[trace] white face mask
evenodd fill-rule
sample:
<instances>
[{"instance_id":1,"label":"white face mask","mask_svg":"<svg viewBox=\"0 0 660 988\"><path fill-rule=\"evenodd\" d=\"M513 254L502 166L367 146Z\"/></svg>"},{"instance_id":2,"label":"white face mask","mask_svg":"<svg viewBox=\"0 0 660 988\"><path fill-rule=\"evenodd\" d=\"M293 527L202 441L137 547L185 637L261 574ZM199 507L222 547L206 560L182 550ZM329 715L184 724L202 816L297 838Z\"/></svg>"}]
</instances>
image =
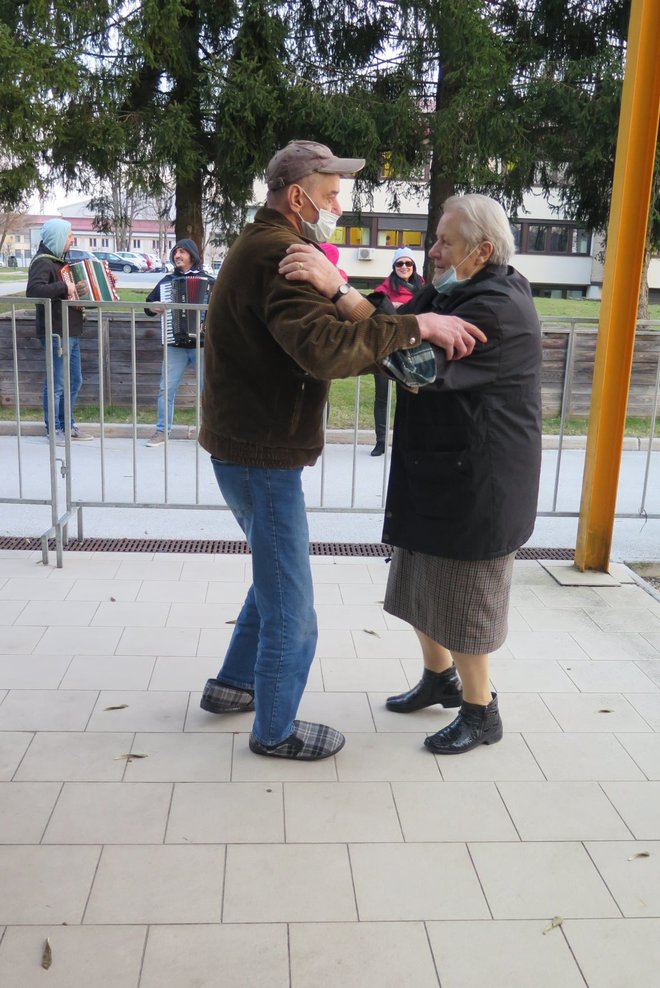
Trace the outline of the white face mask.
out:
<instances>
[{"instance_id":1,"label":"white face mask","mask_svg":"<svg viewBox=\"0 0 660 988\"><path fill-rule=\"evenodd\" d=\"M328 210L320 209L302 187L301 188L304 194L319 214L318 219L313 223L306 220L299 214L303 235L309 239L316 243L324 243L330 240L335 230L338 219L338 216Z\"/></svg>"},{"instance_id":2,"label":"white face mask","mask_svg":"<svg viewBox=\"0 0 660 988\"><path fill-rule=\"evenodd\" d=\"M460 261L458 265L449 267L437 278L433 280L433 284L436 290L439 294L449 294L454 288L467 283L470 279L470 277L462 279L457 278L457 269L477 250L480 245L477 245Z\"/></svg>"}]
</instances>

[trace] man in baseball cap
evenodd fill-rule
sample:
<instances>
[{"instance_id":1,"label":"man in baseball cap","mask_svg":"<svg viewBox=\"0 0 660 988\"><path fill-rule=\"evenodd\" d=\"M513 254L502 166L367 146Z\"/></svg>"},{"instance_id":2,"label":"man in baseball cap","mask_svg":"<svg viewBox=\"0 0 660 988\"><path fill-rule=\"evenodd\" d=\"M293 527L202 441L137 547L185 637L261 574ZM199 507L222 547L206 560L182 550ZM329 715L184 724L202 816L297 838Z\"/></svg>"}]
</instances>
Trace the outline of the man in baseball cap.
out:
<instances>
[{"instance_id":1,"label":"man in baseball cap","mask_svg":"<svg viewBox=\"0 0 660 988\"><path fill-rule=\"evenodd\" d=\"M209 452L218 485L251 549L252 581L217 676L207 681L201 700L202 709L218 715L255 711L248 747L257 755L305 761L334 756L344 745L343 734L329 726L295 719L315 651L317 634L309 553L309 535L302 485L302 468L315 463L323 448L323 420L330 380L360 374L392 352L417 346L422 338L435 338L443 317L429 312L420 316L373 314L373 307L330 266L335 282L327 298L304 280L291 280L277 270L288 248L328 242L342 211L339 203L340 179L362 169L365 160L336 157L324 144L295 140L274 155L267 168L268 200L229 249L213 291L207 314L202 419L199 443ZM298 261L296 273L306 276L304 261Z\"/></svg>"}]
</instances>

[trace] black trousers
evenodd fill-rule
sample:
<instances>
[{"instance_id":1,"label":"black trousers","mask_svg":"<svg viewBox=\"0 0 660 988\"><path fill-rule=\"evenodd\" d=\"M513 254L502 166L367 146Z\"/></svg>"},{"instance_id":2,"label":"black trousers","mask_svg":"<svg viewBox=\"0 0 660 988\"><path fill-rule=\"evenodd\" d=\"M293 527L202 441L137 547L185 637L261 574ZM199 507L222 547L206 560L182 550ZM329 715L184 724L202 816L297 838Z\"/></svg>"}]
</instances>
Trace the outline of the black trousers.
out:
<instances>
[{"instance_id":1,"label":"black trousers","mask_svg":"<svg viewBox=\"0 0 660 988\"><path fill-rule=\"evenodd\" d=\"M382 375L374 375L375 392L374 405L374 421L375 425L376 441L385 443L386 431L388 383L388 378Z\"/></svg>"}]
</instances>

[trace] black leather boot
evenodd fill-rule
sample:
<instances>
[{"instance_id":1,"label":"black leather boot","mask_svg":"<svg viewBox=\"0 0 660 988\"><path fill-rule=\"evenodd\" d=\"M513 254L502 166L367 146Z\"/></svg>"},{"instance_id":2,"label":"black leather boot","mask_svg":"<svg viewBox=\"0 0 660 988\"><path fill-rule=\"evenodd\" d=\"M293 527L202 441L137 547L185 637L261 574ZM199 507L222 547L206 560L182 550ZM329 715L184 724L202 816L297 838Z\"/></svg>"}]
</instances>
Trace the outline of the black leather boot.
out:
<instances>
[{"instance_id":1,"label":"black leather boot","mask_svg":"<svg viewBox=\"0 0 660 988\"><path fill-rule=\"evenodd\" d=\"M497 695L493 693L491 702L484 706L464 702L456 719L446 727L432 736L426 738L424 744L432 753L449 755L466 752L479 745L496 743L502 739L503 727L499 713Z\"/></svg>"},{"instance_id":2,"label":"black leather boot","mask_svg":"<svg viewBox=\"0 0 660 988\"><path fill-rule=\"evenodd\" d=\"M439 673L437 673L425 668L422 678L418 684L406 693L388 698L386 702L387 709L396 712L406 713L437 704L447 708L457 707L461 705L463 697L462 687L455 665Z\"/></svg>"}]
</instances>

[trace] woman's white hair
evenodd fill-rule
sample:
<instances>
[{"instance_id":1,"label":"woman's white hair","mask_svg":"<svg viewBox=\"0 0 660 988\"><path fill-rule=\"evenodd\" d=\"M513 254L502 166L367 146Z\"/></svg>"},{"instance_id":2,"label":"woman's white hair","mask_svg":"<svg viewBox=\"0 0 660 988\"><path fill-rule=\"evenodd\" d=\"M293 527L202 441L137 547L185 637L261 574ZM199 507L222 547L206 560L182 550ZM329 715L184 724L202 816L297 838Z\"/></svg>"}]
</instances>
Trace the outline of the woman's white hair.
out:
<instances>
[{"instance_id":1,"label":"woman's white hair","mask_svg":"<svg viewBox=\"0 0 660 988\"><path fill-rule=\"evenodd\" d=\"M460 221L460 229L468 248L472 249L482 242L487 241L493 245L493 252L489 260L496 264L507 264L515 251L515 245L509 222L502 206L493 198L480 194L451 195L443 204L443 213L459 213Z\"/></svg>"}]
</instances>

